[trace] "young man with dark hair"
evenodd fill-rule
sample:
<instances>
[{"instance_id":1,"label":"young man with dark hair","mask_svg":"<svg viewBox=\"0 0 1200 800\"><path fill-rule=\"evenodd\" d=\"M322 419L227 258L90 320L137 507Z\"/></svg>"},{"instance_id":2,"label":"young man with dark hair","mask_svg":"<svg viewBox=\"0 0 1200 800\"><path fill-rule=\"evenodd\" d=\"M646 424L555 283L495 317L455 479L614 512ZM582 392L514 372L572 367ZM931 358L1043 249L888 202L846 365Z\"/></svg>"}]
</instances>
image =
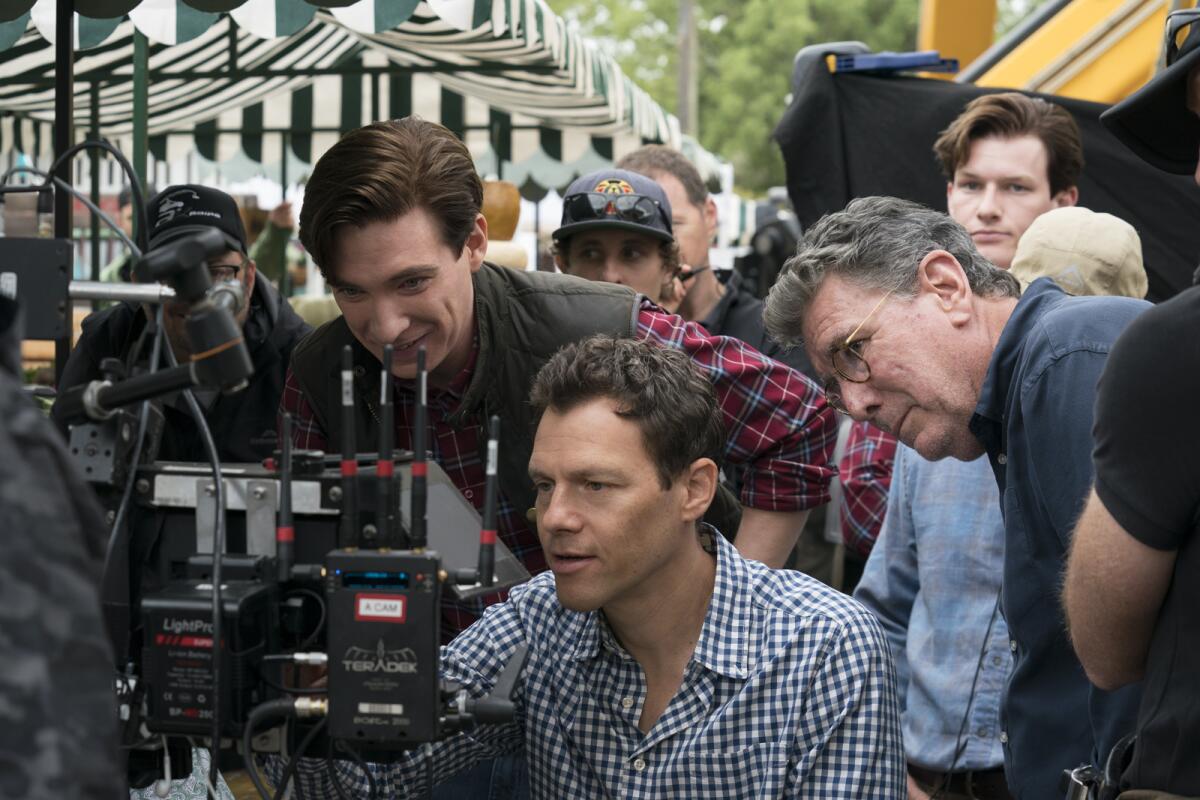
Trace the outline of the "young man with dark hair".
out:
<instances>
[{"instance_id":1,"label":"young man with dark hair","mask_svg":"<svg viewBox=\"0 0 1200 800\"><path fill-rule=\"evenodd\" d=\"M1194 445L1200 438L1200 420L1196 399L1200 391L1200 288L1194 287L1146 312L1117 340L1100 379L1096 404L1094 465L1096 479L1075 532L1065 582L1064 603L1074 648L1092 682L1109 689L1143 679L1144 688L1131 759L1119 779L1130 798L1192 798L1200 796L1200 767L1195 744L1200 738L1200 706L1197 678L1200 668L1200 468ZM1167 15L1166 67L1141 89L1103 114L1100 120L1145 161L1164 171L1200 178L1200 9L1185 9Z\"/></svg>"},{"instance_id":2,"label":"young man with dark hair","mask_svg":"<svg viewBox=\"0 0 1200 800\"><path fill-rule=\"evenodd\" d=\"M1082 145L1078 127L1070 113L1051 102L1014 92L978 96L941 134L933 147L947 180L947 209L951 217L967 229L980 253L998 267L1008 269L1021 236L1035 218L1053 208L1075 205L1078 199L1077 182L1084 165Z\"/></svg>"},{"instance_id":3,"label":"young man with dark hair","mask_svg":"<svg viewBox=\"0 0 1200 800\"><path fill-rule=\"evenodd\" d=\"M487 726L408 753L396 764L369 764L380 797L421 797L435 783L496 754L525 754L535 798L653 797L692 798L896 798L903 788L897 703L890 657L876 621L856 603L797 572L772 570L742 557L718 532L700 521L717 486L718 464L726 447L722 412L711 384L680 351L628 338L593 337L565 347L542 367L531 390L531 405L536 433L527 472L536 490L536 526L551 569L522 585L442 650L442 674L478 697L487 694L518 647L529 649L515 695L515 721ZM357 797L369 793L368 777L351 762L303 761L298 772L306 796L335 797L339 780Z\"/></svg>"},{"instance_id":4,"label":"young man with dark hair","mask_svg":"<svg viewBox=\"0 0 1200 800\"><path fill-rule=\"evenodd\" d=\"M482 507L484 478L480 427L491 413L502 416L499 535L533 574L546 569L546 560L525 515L537 496L524 471L532 448L528 389L539 368L563 345L599 333L652 341L687 352L713 383L725 417L727 460L747 467L738 544L743 553L773 565L782 564L808 508L826 501L834 418L810 380L733 340L710 337L703 329L661 311L628 288L555 275L512 271L486 263L487 221L479 211L483 191L468 150L450 131L434 123L411 118L366 126L348 134L318 162L308 182L299 235L331 287L344 316L319 328L296 349L281 408L296 415L295 440L299 446L336 450L340 445L340 358L345 344L355 353L358 407L357 442L379 441L374 405L379 393L380 353L389 342L396 350L393 372L397 382L396 445L410 447L417 347L426 347L430 380L431 453L467 499ZM446 606L447 636L463 630L479 609ZM620 214L636 213L639 196L631 195L631 206ZM607 216L607 204L593 212Z\"/></svg>"},{"instance_id":5,"label":"young man with dark hair","mask_svg":"<svg viewBox=\"0 0 1200 800\"><path fill-rule=\"evenodd\" d=\"M238 281L242 286L248 302L237 315L255 371L245 389L228 396L211 391L196 390L222 461L257 462L270 455L277 446L274 410L278 407L291 350L310 329L267 281L257 281L255 262L247 256L246 234L234 199L220 190L198 185L179 185L167 187L148 202L150 252L190 235L213 228L223 233L228 249L207 264L213 281ZM149 308L126 302L89 315L84 321L82 333L65 366L59 391L99 378L101 361L109 356L124 360L135 350L149 357L150 343L137 344L147 329ZM163 460L208 462L201 437L188 408L179 397L163 401L164 427L158 457ZM163 326L168 344L181 364L193 354L186 330L186 306L171 301L163 306ZM68 422L55 404L50 415L65 432Z\"/></svg>"}]
</instances>

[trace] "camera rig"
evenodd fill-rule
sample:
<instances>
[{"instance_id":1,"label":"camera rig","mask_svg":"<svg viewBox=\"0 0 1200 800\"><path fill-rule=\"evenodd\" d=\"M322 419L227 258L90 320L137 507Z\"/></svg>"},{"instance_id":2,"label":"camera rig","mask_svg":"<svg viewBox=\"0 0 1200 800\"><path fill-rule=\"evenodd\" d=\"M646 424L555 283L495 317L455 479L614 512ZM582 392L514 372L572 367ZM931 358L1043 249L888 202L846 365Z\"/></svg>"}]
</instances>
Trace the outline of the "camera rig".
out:
<instances>
[{"instance_id":1,"label":"camera rig","mask_svg":"<svg viewBox=\"0 0 1200 800\"><path fill-rule=\"evenodd\" d=\"M210 464L154 462L162 422L158 398L202 386L237 392L253 372L237 321L238 287L211 287L205 263L227 246L215 230L156 251L138 265L137 274L170 282L175 300L189 304L187 328L196 356L187 364L156 370L164 336L161 325L148 327L155 337L149 372L125 378L133 364L105 363L103 378L65 391L59 400L73 420L70 452L90 482L120 505L110 513L111 535L102 591L106 623L118 661L117 685L132 787L143 787L167 775L188 774L192 740L206 739L213 752L213 786L222 745L238 745L260 793L269 797L252 763L252 752L291 753L291 766L306 752L345 752L356 760L393 761L403 750L512 715L510 695L523 658L515 657L491 696L476 700L439 677L439 640L441 599L472 600L527 580L528 572L496 536L498 417L490 420L485 508L483 520L437 465L425 459L427 422L425 352L419 350L413 451L393 451L392 347L383 352L380 438L376 452L359 453L351 424L339 455L292 448L291 417L284 415L279 450L262 464L220 464L210 441ZM153 303L169 300L173 293L141 285L88 285L88 296ZM349 346L343 353L343 416L353 420L355 406ZM327 670L324 686L300 686L285 679L298 668ZM198 406L192 405L197 425L206 425Z\"/></svg>"}]
</instances>

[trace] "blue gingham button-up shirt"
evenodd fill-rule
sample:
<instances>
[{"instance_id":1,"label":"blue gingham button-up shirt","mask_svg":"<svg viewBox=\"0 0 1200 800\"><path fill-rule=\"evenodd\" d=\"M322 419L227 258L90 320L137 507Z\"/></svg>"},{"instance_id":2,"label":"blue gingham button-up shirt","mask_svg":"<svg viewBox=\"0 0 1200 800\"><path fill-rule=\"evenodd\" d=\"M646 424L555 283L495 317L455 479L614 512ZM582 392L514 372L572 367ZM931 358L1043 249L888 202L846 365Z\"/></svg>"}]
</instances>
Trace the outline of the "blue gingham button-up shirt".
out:
<instances>
[{"instance_id":1,"label":"blue gingham button-up shirt","mask_svg":"<svg viewBox=\"0 0 1200 800\"><path fill-rule=\"evenodd\" d=\"M372 765L381 797L420 797L427 789L427 767L438 782L486 757L523 752L528 760L534 798L677 798L725 800L736 798L904 798L905 772L894 672L886 642L875 618L854 601L797 572L773 570L742 558L722 536L714 534L717 568L713 594L696 648L675 696L647 735L637 728L647 688L642 669L616 639L600 612L574 613L559 605L552 573L544 573L512 591L507 601L494 606L443 650L442 675L462 683L475 697L487 694L518 645L528 646L528 659L517 689L515 722L458 735L407 755L399 763ZM323 763L304 761L299 771L307 796L336 796ZM336 774L347 793L367 794L366 778L350 762L336 762Z\"/></svg>"}]
</instances>

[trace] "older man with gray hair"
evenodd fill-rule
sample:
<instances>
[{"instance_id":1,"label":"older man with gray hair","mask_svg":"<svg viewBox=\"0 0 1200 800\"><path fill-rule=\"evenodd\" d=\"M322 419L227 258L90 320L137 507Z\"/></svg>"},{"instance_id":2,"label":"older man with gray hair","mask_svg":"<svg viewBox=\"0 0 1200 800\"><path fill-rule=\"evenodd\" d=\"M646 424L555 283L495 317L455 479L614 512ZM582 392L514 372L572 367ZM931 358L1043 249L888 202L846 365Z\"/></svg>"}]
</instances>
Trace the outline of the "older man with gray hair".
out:
<instances>
[{"instance_id":1,"label":"older man with gray hair","mask_svg":"<svg viewBox=\"0 0 1200 800\"><path fill-rule=\"evenodd\" d=\"M1003 702L1005 768L1009 790L1019 799L1055 797L1062 769L1104 757L1115 740L1132 729L1138 687L1105 694L1091 686L1072 652L1055 599L1070 532L1091 484L1091 425L1096 383L1111 344L1123 328L1150 304L1125 298L1071 297L1046 278L1034 282L1022 296L1018 280L980 255L966 230L947 215L904 200L876 197L854 200L843 211L827 215L808 231L767 299L766 320L771 334L787 343L804 342L832 406L889 431L926 458L971 460L986 451L998 482L1005 527L1003 611L1010 631L1015 668Z\"/></svg>"}]
</instances>

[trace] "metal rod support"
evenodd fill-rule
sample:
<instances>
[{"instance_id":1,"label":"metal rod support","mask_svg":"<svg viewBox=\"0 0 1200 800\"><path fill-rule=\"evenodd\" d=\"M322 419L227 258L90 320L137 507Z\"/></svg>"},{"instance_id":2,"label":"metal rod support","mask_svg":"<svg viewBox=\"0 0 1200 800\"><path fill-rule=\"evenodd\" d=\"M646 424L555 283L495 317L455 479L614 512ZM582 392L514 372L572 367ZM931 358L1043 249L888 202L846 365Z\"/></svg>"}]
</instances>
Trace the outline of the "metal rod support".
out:
<instances>
[{"instance_id":1,"label":"metal rod support","mask_svg":"<svg viewBox=\"0 0 1200 800\"><path fill-rule=\"evenodd\" d=\"M148 83L150 79L148 64L149 45L146 36L139 30L135 30L133 35L134 39L133 76L133 161L132 165L144 192L148 189L147 162L148 139L147 134L148 102Z\"/></svg>"},{"instance_id":2,"label":"metal rod support","mask_svg":"<svg viewBox=\"0 0 1200 800\"><path fill-rule=\"evenodd\" d=\"M141 303L162 303L175 297L175 291L169 287L158 283L135 284L103 282L97 281L71 281L69 285L69 295L72 300L107 301L127 301Z\"/></svg>"},{"instance_id":3,"label":"metal rod support","mask_svg":"<svg viewBox=\"0 0 1200 800\"><path fill-rule=\"evenodd\" d=\"M55 85L55 107L54 150L56 157L65 152L74 144L73 111L74 0L56 0ZM71 239L73 235L73 197L67 192L57 189L54 193L54 236L60 239ZM71 348L73 328L71 308L67 303L67 333L55 341L55 371L56 383L60 382ZM57 169L55 176L70 184L72 180L72 162L66 159Z\"/></svg>"},{"instance_id":4,"label":"metal rod support","mask_svg":"<svg viewBox=\"0 0 1200 800\"><path fill-rule=\"evenodd\" d=\"M101 221L97 215L92 214L90 227L91 239L91 261L90 278L94 281L99 281L102 263L101 254ZM99 207L101 186L100 171L102 161L100 151L93 147L89 152L90 180L91 201ZM91 136L96 139L100 139L99 108L99 86L92 85L90 93L92 98L91 107Z\"/></svg>"}]
</instances>

